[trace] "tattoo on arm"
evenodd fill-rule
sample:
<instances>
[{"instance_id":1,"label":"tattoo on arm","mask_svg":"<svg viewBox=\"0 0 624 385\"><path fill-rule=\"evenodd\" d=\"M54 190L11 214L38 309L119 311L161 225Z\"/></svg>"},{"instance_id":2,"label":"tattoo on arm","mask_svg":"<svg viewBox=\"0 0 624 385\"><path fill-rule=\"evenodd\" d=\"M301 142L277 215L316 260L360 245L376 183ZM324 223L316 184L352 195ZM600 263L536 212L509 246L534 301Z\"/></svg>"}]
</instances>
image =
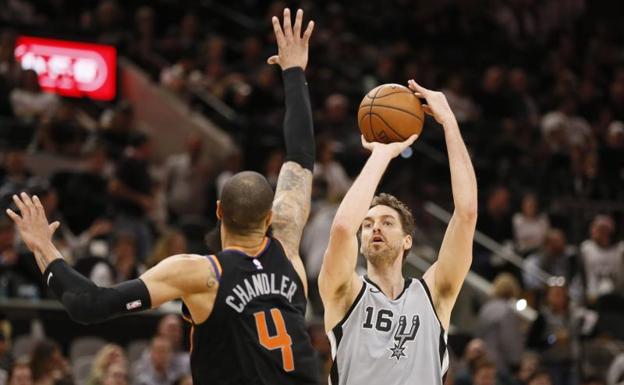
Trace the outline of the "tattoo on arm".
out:
<instances>
[{"instance_id":1,"label":"tattoo on arm","mask_svg":"<svg viewBox=\"0 0 624 385\"><path fill-rule=\"evenodd\" d=\"M273 235L280 240L286 249L289 258L298 255L299 246L303 230L309 216L311 201L312 175L311 171L302 167L297 162L286 162L282 167L278 180L275 197L273 205L273 219L272 223Z\"/></svg>"}]
</instances>

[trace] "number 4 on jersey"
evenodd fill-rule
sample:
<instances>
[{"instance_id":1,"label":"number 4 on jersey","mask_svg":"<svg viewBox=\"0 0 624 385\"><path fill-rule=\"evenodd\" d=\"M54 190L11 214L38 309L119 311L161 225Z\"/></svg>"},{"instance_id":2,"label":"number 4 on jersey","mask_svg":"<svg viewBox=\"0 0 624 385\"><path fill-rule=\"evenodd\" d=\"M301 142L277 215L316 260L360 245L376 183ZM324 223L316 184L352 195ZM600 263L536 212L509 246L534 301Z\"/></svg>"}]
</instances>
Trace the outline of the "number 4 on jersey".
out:
<instances>
[{"instance_id":1,"label":"number 4 on jersey","mask_svg":"<svg viewBox=\"0 0 624 385\"><path fill-rule=\"evenodd\" d=\"M254 313L255 321L260 344L264 347L269 350L281 349L283 368L286 372L290 372L294 370L294 362L292 348L292 341L290 336L287 332L284 320L280 310L273 307L270 311L273 322L275 326L276 335L272 336L269 335L268 328L264 311Z\"/></svg>"}]
</instances>

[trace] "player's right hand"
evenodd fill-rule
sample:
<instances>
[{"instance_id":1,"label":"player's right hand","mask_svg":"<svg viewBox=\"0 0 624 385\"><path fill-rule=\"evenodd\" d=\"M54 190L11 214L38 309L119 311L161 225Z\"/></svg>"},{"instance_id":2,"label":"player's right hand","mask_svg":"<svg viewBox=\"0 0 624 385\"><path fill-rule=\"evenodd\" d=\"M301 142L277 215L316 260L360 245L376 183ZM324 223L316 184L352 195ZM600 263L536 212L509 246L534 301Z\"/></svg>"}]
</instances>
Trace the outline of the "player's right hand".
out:
<instances>
[{"instance_id":1,"label":"player's right hand","mask_svg":"<svg viewBox=\"0 0 624 385\"><path fill-rule=\"evenodd\" d=\"M415 133L406 140L402 142L395 142L386 144L377 142L369 142L365 139L363 135L361 136L362 146L372 152L386 152L393 158L397 156L403 152L407 147L411 146L418 137Z\"/></svg>"},{"instance_id":2,"label":"player's right hand","mask_svg":"<svg viewBox=\"0 0 624 385\"><path fill-rule=\"evenodd\" d=\"M417 97L426 99L427 104L421 105L425 113L433 117L439 124L443 125L456 121L455 117L449 105L445 95L442 92L430 90L423 87L417 83L412 78L408 82L409 88L413 91Z\"/></svg>"},{"instance_id":3,"label":"player's right hand","mask_svg":"<svg viewBox=\"0 0 624 385\"><path fill-rule=\"evenodd\" d=\"M282 70L294 67L300 67L305 70L308 60L308 43L314 27L314 22L310 21L302 35L301 31L302 27L303 12L300 8L297 12L294 25L294 29L291 25L291 17L289 8L285 8L283 18L283 27L280 25L279 18L275 16L272 17L272 23L278 47L278 55L271 56L267 61L270 64L276 64L280 66Z\"/></svg>"},{"instance_id":4,"label":"player's right hand","mask_svg":"<svg viewBox=\"0 0 624 385\"><path fill-rule=\"evenodd\" d=\"M60 224L58 221L49 224L43 207L38 197L34 196L33 198L22 192L20 196L13 195L13 200L20 211L20 215L9 209L6 210L7 214L15 223L22 239L28 248L33 252L40 251L52 243L52 236Z\"/></svg>"}]
</instances>

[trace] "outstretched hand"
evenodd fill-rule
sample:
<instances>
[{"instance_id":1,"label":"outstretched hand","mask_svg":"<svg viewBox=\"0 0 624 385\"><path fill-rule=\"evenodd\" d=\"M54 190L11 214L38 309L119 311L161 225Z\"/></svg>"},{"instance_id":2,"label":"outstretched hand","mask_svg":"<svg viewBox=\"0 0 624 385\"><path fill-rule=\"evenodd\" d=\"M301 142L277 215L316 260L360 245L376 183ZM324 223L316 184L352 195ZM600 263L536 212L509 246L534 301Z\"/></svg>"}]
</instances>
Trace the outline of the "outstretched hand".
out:
<instances>
[{"instance_id":1,"label":"outstretched hand","mask_svg":"<svg viewBox=\"0 0 624 385\"><path fill-rule=\"evenodd\" d=\"M423 87L412 79L407 82L409 87L417 97L426 99L427 104L422 104L423 111L434 118L438 123L443 125L455 121L455 117L451 109L445 96L442 92L430 90Z\"/></svg>"},{"instance_id":2,"label":"outstretched hand","mask_svg":"<svg viewBox=\"0 0 624 385\"><path fill-rule=\"evenodd\" d=\"M362 146L372 152L381 151L387 152L392 158L396 157L404 151L407 147L411 146L418 137L415 133L406 140L402 142L394 142L385 144L377 142L369 142L361 135Z\"/></svg>"},{"instance_id":3,"label":"outstretched hand","mask_svg":"<svg viewBox=\"0 0 624 385\"><path fill-rule=\"evenodd\" d=\"M314 27L314 22L310 21L302 35L302 28L303 12L300 8L296 14L294 26L291 26L291 15L289 9L285 7L283 17L283 27L280 25L279 18L275 16L272 17L272 23L278 47L278 54L270 57L267 61L270 64L276 64L280 66L282 70L294 67L300 67L305 70L308 59L308 43Z\"/></svg>"},{"instance_id":4,"label":"outstretched hand","mask_svg":"<svg viewBox=\"0 0 624 385\"><path fill-rule=\"evenodd\" d=\"M48 223L45 212L40 200L37 196L31 197L22 191L21 196L13 195L13 200L21 213L19 214L10 209L6 210L7 215L14 221L20 234L21 238L29 249L33 252L39 252L52 243L52 236L60 224L58 221L52 223Z\"/></svg>"}]
</instances>

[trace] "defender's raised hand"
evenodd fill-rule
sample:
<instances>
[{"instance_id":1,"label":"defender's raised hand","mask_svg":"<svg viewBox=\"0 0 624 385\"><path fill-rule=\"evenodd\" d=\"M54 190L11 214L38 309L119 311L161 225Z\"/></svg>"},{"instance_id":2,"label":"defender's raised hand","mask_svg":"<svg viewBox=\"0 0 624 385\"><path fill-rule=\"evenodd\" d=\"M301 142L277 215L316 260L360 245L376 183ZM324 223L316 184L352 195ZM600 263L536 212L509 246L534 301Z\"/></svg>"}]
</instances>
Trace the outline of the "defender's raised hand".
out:
<instances>
[{"instance_id":1,"label":"defender's raised hand","mask_svg":"<svg viewBox=\"0 0 624 385\"><path fill-rule=\"evenodd\" d=\"M300 8L296 14L294 26L291 26L291 16L289 8L284 8L283 27L280 24L278 17L273 16L272 21L274 31L278 47L278 55L271 56L267 61L270 64L276 64L280 66L282 70L294 67L300 67L305 70L308 59L308 43L314 27L314 22L310 21L302 35L302 28L303 12Z\"/></svg>"},{"instance_id":2,"label":"defender's raised hand","mask_svg":"<svg viewBox=\"0 0 624 385\"><path fill-rule=\"evenodd\" d=\"M52 236L60 224L57 220L49 225L43 206L36 195L32 198L22 191L21 196L13 195L13 200L21 213L19 215L10 209L5 210L7 214L16 224L19 232L22 239L29 249L34 252L39 252L44 248L52 243Z\"/></svg>"}]
</instances>

